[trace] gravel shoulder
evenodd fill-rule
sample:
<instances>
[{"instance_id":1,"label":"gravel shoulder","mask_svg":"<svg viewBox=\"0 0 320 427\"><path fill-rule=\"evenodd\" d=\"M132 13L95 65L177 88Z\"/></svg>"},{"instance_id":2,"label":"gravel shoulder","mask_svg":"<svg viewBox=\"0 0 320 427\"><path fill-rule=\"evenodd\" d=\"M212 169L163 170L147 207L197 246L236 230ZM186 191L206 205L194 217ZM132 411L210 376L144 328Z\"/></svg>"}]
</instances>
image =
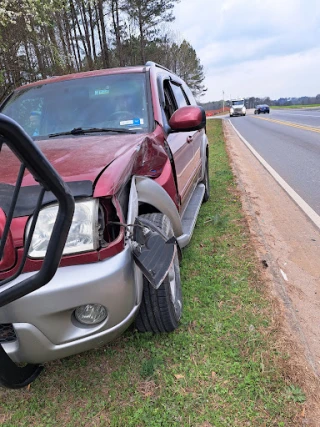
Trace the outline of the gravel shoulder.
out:
<instances>
[{"instance_id":1,"label":"gravel shoulder","mask_svg":"<svg viewBox=\"0 0 320 427\"><path fill-rule=\"evenodd\" d=\"M235 132L228 120L224 120L223 125L229 157L242 195L242 202L244 210L257 251L260 260L265 269L267 281L269 285L271 297L275 300L277 307L275 320L279 325L279 329L283 335L283 344L290 357L288 364L288 369L296 370L296 375L310 392L310 417L307 425L320 425L320 409L317 403L320 399L320 342L319 338L320 310L320 230L312 223L308 219L300 209L247 148Z\"/></svg>"}]
</instances>

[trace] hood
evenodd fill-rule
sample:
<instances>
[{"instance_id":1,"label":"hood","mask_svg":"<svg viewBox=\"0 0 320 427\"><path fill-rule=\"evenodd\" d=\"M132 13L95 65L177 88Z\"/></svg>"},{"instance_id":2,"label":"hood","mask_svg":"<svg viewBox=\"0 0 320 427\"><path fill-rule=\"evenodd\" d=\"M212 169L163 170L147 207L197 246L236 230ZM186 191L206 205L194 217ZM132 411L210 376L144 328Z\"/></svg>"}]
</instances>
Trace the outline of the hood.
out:
<instances>
[{"instance_id":1,"label":"hood","mask_svg":"<svg viewBox=\"0 0 320 427\"><path fill-rule=\"evenodd\" d=\"M53 138L45 140L36 141L36 144L65 182L87 180L94 182L99 174L114 160L133 147L141 143L145 138L146 134L119 134L115 135L83 136L75 136L60 138ZM1 153L0 176L1 183L15 185L19 168L19 163L15 156L4 146ZM34 185L35 181L30 173L26 173L23 182L23 186Z\"/></svg>"}]
</instances>

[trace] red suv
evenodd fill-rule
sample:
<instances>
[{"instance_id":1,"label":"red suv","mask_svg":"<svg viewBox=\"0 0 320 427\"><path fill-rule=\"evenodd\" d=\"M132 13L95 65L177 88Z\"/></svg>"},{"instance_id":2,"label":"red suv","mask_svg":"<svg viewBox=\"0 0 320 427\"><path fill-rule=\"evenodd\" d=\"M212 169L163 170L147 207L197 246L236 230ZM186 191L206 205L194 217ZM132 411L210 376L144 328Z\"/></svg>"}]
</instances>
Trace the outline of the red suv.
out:
<instances>
[{"instance_id":1,"label":"red suv","mask_svg":"<svg viewBox=\"0 0 320 427\"><path fill-rule=\"evenodd\" d=\"M38 147L67 184L75 200L75 209L71 226L58 270L49 283L0 309L0 343L14 362L35 364L75 354L105 343L117 337L134 321L139 332L169 332L177 328L182 312L182 296L179 265L181 250L190 241L201 203L209 198L208 161L208 142L205 130L206 120L204 110L198 106L189 88L180 78L162 66L150 62L143 66L101 70L52 78L26 85L15 90L1 106L0 112L18 122L33 139ZM0 264L0 282L6 280L5 288L35 274L40 268L44 259L58 210L56 198L49 190L43 194L40 212L33 230L32 220L41 188L30 173L25 172L13 215L7 247ZM8 200L12 194L19 171L19 161L2 145L0 169L0 232L8 210ZM22 274L9 284L6 279L17 272L29 236L28 253Z\"/></svg>"}]
</instances>

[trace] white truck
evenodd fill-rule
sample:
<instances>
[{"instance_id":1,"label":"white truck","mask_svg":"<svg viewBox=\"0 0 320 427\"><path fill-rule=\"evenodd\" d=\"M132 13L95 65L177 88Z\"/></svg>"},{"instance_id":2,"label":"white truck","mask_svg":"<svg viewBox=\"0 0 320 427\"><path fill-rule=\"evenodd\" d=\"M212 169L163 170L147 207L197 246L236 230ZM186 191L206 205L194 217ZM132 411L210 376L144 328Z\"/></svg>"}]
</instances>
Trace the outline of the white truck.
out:
<instances>
[{"instance_id":1,"label":"white truck","mask_svg":"<svg viewBox=\"0 0 320 427\"><path fill-rule=\"evenodd\" d=\"M244 116L246 115L246 111L245 102L244 98L239 98L237 99L231 99L230 104L230 109L229 114L230 112L230 117L237 116Z\"/></svg>"}]
</instances>

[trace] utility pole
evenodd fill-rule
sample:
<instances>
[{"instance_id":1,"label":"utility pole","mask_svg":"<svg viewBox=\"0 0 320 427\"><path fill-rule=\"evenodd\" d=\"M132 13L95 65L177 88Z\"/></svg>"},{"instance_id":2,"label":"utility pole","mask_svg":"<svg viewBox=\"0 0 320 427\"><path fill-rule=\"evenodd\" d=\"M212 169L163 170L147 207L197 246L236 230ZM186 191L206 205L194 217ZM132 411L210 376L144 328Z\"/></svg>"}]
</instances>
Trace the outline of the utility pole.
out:
<instances>
[{"instance_id":1,"label":"utility pole","mask_svg":"<svg viewBox=\"0 0 320 427\"><path fill-rule=\"evenodd\" d=\"M222 91L223 95L223 113L224 111L224 90Z\"/></svg>"}]
</instances>

